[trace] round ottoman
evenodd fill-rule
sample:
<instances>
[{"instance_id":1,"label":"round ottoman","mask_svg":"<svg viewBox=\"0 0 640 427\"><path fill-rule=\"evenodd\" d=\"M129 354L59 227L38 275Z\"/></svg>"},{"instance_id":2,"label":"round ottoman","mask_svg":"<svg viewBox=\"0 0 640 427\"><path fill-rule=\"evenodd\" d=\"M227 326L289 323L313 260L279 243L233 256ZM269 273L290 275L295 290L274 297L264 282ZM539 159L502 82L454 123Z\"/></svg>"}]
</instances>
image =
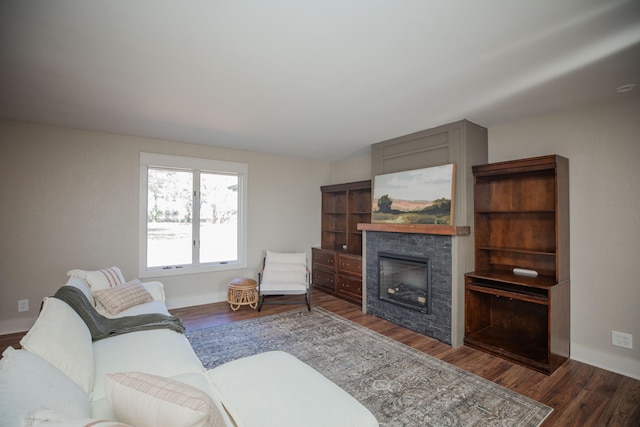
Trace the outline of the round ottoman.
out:
<instances>
[{"instance_id":1,"label":"round ottoman","mask_svg":"<svg viewBox=\"0 0 640 427\"><path fill-rule=\"evenodd\" d=\"M238 310L241 305L248 305L253 309L257 309L258 298L257 283L255 280L248 278L236 278L229 283L228 288L228 303L230 304L230 308L234 311Z\"/></svg>"}]
</instances>

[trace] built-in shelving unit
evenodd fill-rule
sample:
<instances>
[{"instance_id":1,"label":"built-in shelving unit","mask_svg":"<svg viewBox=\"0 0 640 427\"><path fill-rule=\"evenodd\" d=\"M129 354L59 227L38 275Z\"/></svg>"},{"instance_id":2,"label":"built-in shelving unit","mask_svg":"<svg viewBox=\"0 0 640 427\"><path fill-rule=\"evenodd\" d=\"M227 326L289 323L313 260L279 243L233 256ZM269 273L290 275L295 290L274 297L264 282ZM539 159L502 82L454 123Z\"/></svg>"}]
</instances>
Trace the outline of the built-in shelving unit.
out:
<instances>
[{"instance_id":1,"label":"built-in shelving unit","mask_svg":"<svg viewBox=\"0 0 640 427\"><path fill-rule=\"evenodd\" d=\"M568 160L562 156L553 155L484 165L474 166L475 271L465 275L465 344L506 358L548 374L555 371L570 355L569 300L569 213ZM514 269L524 270L525 275L515 273Z\"/></svg>"},{"instance_id":2,"label":"built-in shelving unit","mask_svg":"<svg viewBox=\"0 0 640 427\"><path fill-rule=\"evenodd\" d=\"M361 223L369 223L371 219L371 180L325 186L321 187L322 197L322 229L321 248L312 248L312 255L313 285L332 294L353 302L362 303L362 232L357 225Z\"/></svg>"}]
</instances>

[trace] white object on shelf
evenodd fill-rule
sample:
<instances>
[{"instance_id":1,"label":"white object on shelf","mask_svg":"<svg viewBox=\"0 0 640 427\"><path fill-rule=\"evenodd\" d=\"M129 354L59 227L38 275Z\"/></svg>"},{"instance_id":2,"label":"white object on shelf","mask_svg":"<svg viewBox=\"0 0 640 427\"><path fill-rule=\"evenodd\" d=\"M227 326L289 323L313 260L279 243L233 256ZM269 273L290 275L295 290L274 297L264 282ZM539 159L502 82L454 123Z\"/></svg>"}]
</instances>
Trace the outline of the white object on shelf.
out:
<instances>
[{"instance_id":1,"label":"white object on shelf","mask_svg":"<svg viewBox=\"0 0 640 427\"><path fill-rule=\"evenodd\" d=\"M513 273L516 275L526 276L533 277L537 277L538 275L537 271L519 268L513 268Z\"/></svg>"}]
</instances>

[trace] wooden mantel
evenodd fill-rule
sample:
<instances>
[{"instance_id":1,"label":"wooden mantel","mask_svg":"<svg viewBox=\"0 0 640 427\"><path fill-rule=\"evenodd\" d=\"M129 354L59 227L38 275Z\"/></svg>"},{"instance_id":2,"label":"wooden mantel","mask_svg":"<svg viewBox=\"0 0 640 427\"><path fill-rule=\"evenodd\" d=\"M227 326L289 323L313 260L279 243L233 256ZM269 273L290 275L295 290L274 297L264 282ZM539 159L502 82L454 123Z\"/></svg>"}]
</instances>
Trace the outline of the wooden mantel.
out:
<instances>
[{"instance_id":1,"label":"wooden mantel","mask_svg":"<svg viewBox=\"0 0 640 427\"><path fill-rule=\"evenodd\" d=\"M392 232L397 233L431 234L436 235L442 235L461 236L470 234L470 226L464 226L439 225L423 224L399 224L377 223L357 223L357 230L364 231Z\"/></svg>"}]
</instances>

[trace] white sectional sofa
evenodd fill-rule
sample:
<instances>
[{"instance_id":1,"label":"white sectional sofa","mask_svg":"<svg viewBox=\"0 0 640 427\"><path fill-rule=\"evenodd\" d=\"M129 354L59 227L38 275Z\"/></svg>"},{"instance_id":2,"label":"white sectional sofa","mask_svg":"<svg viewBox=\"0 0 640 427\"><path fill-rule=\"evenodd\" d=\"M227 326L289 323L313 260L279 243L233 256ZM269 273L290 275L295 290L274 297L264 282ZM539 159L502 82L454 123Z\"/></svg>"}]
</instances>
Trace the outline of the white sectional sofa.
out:
<instances>
[{"instance_id":1,"label":"white sectional sofa","mask_svg":"<svg viewBox=\"0 0 640 427\"><path fill-rule=\"evenodd\" d=\"M184 334L167 328L135 331L93 341L90 329L77 312L61 299L47 297L37 321L21 342L22 350L7 349L0 361L0 426L68 426L102 427L115 426L153 427L172 426L378 426L375 417L354 398L320 374L294 357L279 351L264 353L230 362L209 371L204 368ZM74 270L66 285L79 289L100 312L111 318L158 313L169 316L164 300L163 286L160 282L117 284L119 293L128 286L135 287L145 301L112 314L94 299L99 286L90 286L92 273Z\"/></svg>"}]
</instances>

